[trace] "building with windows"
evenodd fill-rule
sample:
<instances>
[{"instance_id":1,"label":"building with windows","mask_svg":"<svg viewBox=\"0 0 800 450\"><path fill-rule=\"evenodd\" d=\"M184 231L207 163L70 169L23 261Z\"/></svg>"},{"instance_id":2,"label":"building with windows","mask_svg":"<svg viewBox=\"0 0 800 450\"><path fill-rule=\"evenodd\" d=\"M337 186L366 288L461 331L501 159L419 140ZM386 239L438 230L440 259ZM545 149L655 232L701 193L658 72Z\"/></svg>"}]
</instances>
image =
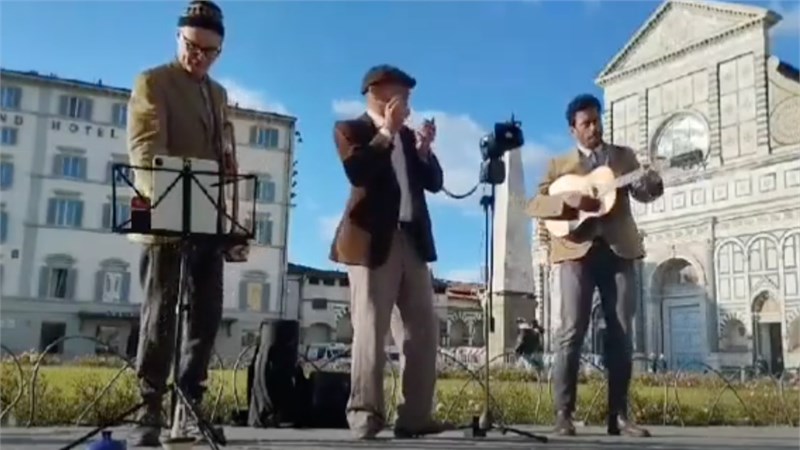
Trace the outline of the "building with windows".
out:
<instances>
[{"instance_id":1,"label":"building with windows","mask_svg":"<svg viewBox=\"0 0 800 450\"><path fill-rule=\"evenodd\" d=\"M2 319L0 326L2 343L15 351L41 350L64 335L80 335L102 338L123 354L135 355L140 303L144 299L139 280L140 246L110 231L112 211L115 207L118 224L130 217L129 191L119 184L118 201L112 206L112 163L127 162L126 129L128 90L94 83L3 69L1 74L0 111L1 136L0 165L0 272L2 291ZM218 335L217 352L223 357L235 356L244 343L251 342L261 322L282 318L293 308L286 304L285 287L286 248L295 142L295 118L277 114L231 107L231 113L240 166L259 175L258 192L250 184L241 198L256 200L256 237L247 263L226 264L223 326ZM104 351L89 340L67 340L53 349L66 357ZM251 211L253 203L244 203L241 209Z\"/></svg>"},{"instance_id":2,"label":"building with windows","mask_svg":"<svg viewBox=\"0 0 800 450\"><path fill-rule=\"evenodd\" d=\"M319 269L290 263L288 270L288 304L299 305L298 314L301 326L301 342L305 345L324 343L336 343L349 344L352 339L352 325L350 319L350 298L348 278L345 272ZM482 310L479 295L482 286L434 279L435 307L439 319L440 329L440 346L447 347L482 346L483 342ZM391 345L391 336L387 336L387 345Z\"/></svg>"},{"instance_id":3,"label":"building with windows","mask_svg":"<svg viewBox=\"0 0 800 450\"><path fill-rule=\"evenodd\" d=\"M648 256L638 265L638 315L634 329L634 348L642 354L663 354L672 368L702 369L700 362L721 368L748 366L761 359L775 372L800 365L800 150L800 78L798 70L769 55L769 29L782 19L775 13L759 7L688 0L665 1L599 75L597 82L605 91L604 121L606 140L637 149L641 161L658 162L700 151L704 164L689 169L664 168L666 195L651 204L633 204ZM559 314L558 267L547 266L547 234L541 231L534 252L534 264L543 299L540 312L550 338L557 327ZM601 351L604 323L598 298L586 348Z\"/></svg>"}]
</instances>

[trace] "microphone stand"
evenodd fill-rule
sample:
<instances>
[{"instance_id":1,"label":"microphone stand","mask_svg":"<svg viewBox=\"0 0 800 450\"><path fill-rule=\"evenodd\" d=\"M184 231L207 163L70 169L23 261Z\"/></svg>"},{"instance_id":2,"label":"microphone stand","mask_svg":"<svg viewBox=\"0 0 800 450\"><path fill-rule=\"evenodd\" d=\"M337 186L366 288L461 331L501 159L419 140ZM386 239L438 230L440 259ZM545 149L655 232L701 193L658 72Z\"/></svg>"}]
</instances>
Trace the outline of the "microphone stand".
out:
<instances>
[{"instance_id":1,"label":"microphone stand","mask_svg":"<svg viewBox=\"0 0 800 450\"><path fill-rule=\"evenodd\" d=\"M494 206L496 195L496 183L490 183L490 194L481 197L480 202L484 212L484 224L486 238L484 244L484 261L486 290L486 299L484 303L484 365L483 369L484 409L480 417L473 417L470 425L460 428L465 429L465 436L471 438L482 438L487 436L488 432L497 431L504 435L510 433L535 440L541 443L548 443L548 438L543 436L495 423L491 411L490 403L492 399L490 385L490 366L489 347L490 337L494 330L493 302L494 250L493 234L494 224Z\"/></svg>"}]
</instances>

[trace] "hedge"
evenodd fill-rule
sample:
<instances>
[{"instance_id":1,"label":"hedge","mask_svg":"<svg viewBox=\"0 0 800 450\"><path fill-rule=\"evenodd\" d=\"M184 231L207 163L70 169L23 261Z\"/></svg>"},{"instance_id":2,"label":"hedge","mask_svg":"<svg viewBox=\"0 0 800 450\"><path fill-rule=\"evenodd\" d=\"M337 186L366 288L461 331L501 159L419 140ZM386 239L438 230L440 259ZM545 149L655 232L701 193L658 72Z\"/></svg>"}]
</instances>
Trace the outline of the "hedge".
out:
<instances>
[{"instance_id":1,"label":"hedge","mask_svg":"<svg viewBox=\"0 0 800 450\"><path fill-rule=\"evenodd\" d=\"M699 426L718 425L800 425L800 389L772 379L730 385L715 375L698 375L676 378L668 374L660 376L639 376L634 380L631 390L631 408L636 420L642 424ZM136 404L138 400L137 384L132 371L99 366L51 365L40 367L35 384L36 388L33 403L30 382L34 367L28 364L22 365L23 377L15 364L0 364L0 410L10 408L2 419L7 424L27 425L31 416L31 403L35 406L30 425L45 426L76 424L94 424L106 421ZM507 369L493 372L491 390L495 402L493 409L496 418L506 424L550 424L554 415L550 384L533 380L529 372ZM440 419L466 424L473 415L479 414L483 404L483 388L464 371L443 373L437 384L436 413ZM234 411L244 406L245 371L238 371L235 384L239 399L237 404L233 382L234 372L229 370L213 370L210 375L209 390L204 406L207 412L213 411L215 422L230 423ZM606 409L606 386L602 377L588 377L580 384L577 418L589 424L603 423ZM392 414L400 383L389 377L386 384L388 410ZM80 418L83 412L117 374L117 379L102 398Z\"/></svg>"}]
</instances>

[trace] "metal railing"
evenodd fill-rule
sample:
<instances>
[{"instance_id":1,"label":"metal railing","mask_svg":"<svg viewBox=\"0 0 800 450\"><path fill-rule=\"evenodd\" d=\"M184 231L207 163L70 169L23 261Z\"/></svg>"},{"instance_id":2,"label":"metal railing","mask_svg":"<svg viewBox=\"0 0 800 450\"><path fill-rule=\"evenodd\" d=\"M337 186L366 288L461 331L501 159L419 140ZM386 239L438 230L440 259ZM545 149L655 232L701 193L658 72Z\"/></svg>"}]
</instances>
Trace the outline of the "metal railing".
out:
<instances>
[{"instance_id":1,"label":"metal railing","mask_svg":"<svg viewBox=\"0 0 800 450\"><path fill-rule=\"evenodd\" d=\"M121 366L102 388L80 410L75 419L71 421L74 425L90 425L84 420L127 371L133 370L133 362L117 352L105 342L86 336L65 336L52 343L27 364L7 347L2 344L4 370L10 368L16 372L16 390L14 394L4 393L4 404L0 406L0 423L5 423L13 410L23 401L28 401L27 417L15 417L17 425L36 426L37 411L41 408L37 395L39 389L41 368L46 364L50 352L67 340L86 340L94 342L108 354L119 359ZM713 400L705 408L707 426L713 423L724 394L731 393L751 424L757 421L751 405L740 392L749 389L740 370L728 375L702 362L685 364L676 371L651 374L650 386L658 385L662 390L660 405L663 424L687 425L680 393L684 381L700 372L705 378L715 380ZM449 405L439 401L439 412L443 420L448 420L466 396L462 395L471 387L485 388L485 365L466 363L448 352L439 350L438 369L443 376L462 383ZM780 409L774 416L773 425L797 426L799 420L795 411L800 391L800 368L785 369L779 377L760 376L761 389L770 389L769 395L775 397L774 406ZM210 415L212 422L220 420L219 408L226 385L232 389L233 408L244 409L247 403L239 391L239 373L252 361L254 346L248 346L241 351L230 366L230 383L222 382L213 394ZM522 371L514 368L536 392L533 412L537 418L545 401L552 404L553 391L552 366L538 370ZM598 388L587 405L575 415L577 419L586 421L608 386L602 369L592 357L585 357L582 364L595 370L588 371ZM300 356L308 370L349 370L347 363L339 364L350 356L348 351L328 360L310 361ZM391 378L391 391L388 404L387 419L394 416L398 390L398 365L387 358L387 371ZM496 379L497 370L510 369L507 364L516 359L512 354L502 354L489 361L491 377ZM488 401L499 423L504 423L503 406L493 394ZM225 363L215 352L213 369L226 370ZM636 362L650 365L653 361L645 357L639 357ZM490 392L496 393L498 384L492 380ZM695 416L691 424L699 425ZM756 368L746 368L754 373ZM636 404L631 404L635 414ZM26 376L26 368L31 373Z\"/></svg>"}]
</instances>

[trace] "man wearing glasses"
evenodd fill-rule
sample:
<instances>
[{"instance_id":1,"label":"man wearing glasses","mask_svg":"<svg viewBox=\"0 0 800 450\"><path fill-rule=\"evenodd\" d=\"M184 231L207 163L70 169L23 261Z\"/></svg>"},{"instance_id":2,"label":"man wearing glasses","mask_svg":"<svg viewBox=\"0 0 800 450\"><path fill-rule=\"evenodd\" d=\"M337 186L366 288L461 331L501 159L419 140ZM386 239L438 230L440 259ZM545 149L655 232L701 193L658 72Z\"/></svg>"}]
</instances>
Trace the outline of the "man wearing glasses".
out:
<instances>
[{"instance_id":1,"label":"man wearing glasses","mask_svg":"<svg viewBox=\"0 0 800 450\"><path fill-rule=\"evenodd\" d=\"M224 31L222 12L213 2L200 0L191 2L178 21L177 56L173 62L147 70L136 78L129 103L128 142L131 165L151 167L154 157L160 155L207 159L216 161L227 170L236 171L233 155L223 150L223 131L227 118L227 94L224 88L208 76L208 72L221 53ZM175 311L178 291L180 249L175 241L161 237L134 235L133 239L144 244L140 267L141 281L145 295L142 306L137 365L141 396L145 404L139 418L139 426L133 436L133 445L159 447L163 420L161 408L172 360L175 326ZM190 312L183 344L180 373L177 382L192 401L198 404L202 401L207 371L222 313L223 293L223 250L218 244L194 245L190 262ZM138 191L152 197L152 174L139 170L135 178Z\"/></svg>"}]
</instances>

